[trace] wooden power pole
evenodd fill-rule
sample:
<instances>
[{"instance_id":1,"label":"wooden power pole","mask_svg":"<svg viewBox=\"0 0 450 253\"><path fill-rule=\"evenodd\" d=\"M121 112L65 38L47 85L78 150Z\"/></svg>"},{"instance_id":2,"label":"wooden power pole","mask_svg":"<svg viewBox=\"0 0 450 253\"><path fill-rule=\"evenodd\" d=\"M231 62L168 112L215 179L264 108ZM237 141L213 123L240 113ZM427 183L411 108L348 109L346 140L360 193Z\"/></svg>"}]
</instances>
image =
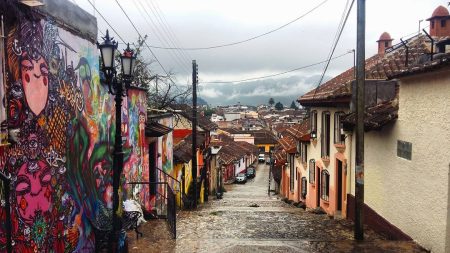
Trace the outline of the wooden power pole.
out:
<instances>
[{"instance_id":1,"label":"wooden power pole","mask_svg":"<svg viewBox=\"0 0 450 253\"><path fill-rule=\"evenodd\" d=\"M193 60L192 63L193 70L192 75L193 93L192 106L193 104L192 117L192 171L193 191L194 193L193 208L197 208L197 138L196 140L197 134L197 94L196 89L198 82L198 65L196 64L196 60Z\"/></svg>"},{"instance_id":2,"label":"wooden power pole","mask_svg":"<svg viewBox=\"0 0 450 253\"><path fill-rule=\"evenodd\" d=\"M357 51L356 74L356 110L357 114L356 131L356 153L355 160L356 158L355 179L355 223L354 236L356 240L364 240L363 221L364 189L364 125L365 95L365 0L357 0Z\"/></svg>"}]
</instances>

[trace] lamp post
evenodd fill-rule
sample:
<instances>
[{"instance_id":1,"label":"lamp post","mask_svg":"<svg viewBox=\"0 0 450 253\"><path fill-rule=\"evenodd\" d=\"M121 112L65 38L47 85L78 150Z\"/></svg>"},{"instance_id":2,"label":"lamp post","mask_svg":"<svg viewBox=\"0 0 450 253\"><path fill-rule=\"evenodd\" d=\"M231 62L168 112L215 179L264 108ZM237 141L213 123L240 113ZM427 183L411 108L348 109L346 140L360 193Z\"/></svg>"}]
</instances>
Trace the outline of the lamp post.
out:
<instances>
[{"instance_id":1,"label":"lamp post","mask_svg":"<svg viewBox=\"0 0 450 253\"><path fill-rule=\"evenodd\" d=\"M105 76L109 91L109 93L115 96L115 108L116 112L115 133L115 138L113 160L113 235L110 239L110 248L117 244L119 240L119 235L121 228L121 220L118 215L119 203L119 194L118 194L120 179L123 169L123 164L124 154L122 144L121 124L122 122L121 115L122 101L133 79L133 72L136 60L136 57L133 50L130 49L129 44L120 57L121 59L121 76L120 81L117 76L117 72L115 68L115 61L114 57L117 49L118 43L109 37L108 29L105 36L101 44L97 42L97 45L101 53L101 68ZM113 251L118 250L114 247Z\"/></svg>"}]
</instances>

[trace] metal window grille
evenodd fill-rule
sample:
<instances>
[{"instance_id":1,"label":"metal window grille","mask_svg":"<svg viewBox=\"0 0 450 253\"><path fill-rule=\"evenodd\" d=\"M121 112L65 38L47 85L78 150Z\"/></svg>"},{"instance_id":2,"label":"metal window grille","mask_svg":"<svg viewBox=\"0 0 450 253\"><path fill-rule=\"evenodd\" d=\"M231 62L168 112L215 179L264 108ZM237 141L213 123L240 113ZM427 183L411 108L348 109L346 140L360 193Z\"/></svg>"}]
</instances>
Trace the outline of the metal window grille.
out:
<instances>
[{"instance_id":1,"label":"metal window grille","mask_svg":"<svg viewBox=\"0 0 450 253\"><path fill-rule=\"evenodd\" d=\"M302 177L301 182L301 194L303 199L305 199L307 194L307 181L306 177Z\"/></svg>"},{"instance_id":2,"label":"metal window grille","mask_svg":"<svg viewBox=\"0 0 450 253\"><path fill-rule=\"evenodd\" d=\"M336 114L335 112L334 123L334 143L339 144L344 144L345 140L345 136L343 133L343 129L342 116L345 114L342 112L337 112Z\"/></svg>"},{"instance_id":3,"label":"metal window grille","mask_svg":"<svg viewBox=\"0 0 450 253\"><path fill-rule=\"evenodd\" d=\"M328 112L323 112L322 115L322 121L321 140L321 157L329 157L330 155L330 113Z\"/></svg>"},{"instance_id":4,"label":"metal window grille","mask_svg":"<svg viewBox=\"0 0 450 253\"><path fill-rule=\"evenodd\" d=\"M330 176L327 170L323 170L321 174L321 198L324 200L328 201L329 199L329 186Z\"/></svg>"},{"instance_id":5,"label":"metal window grille","mask_svg":"<svg viewBox=\"0 0 450 253\"><path fill-rule=\"evenodd\" d=\"M315 182L315 160L313 159L312 158L309 162L309 182L312 184L316 183Z\"/></svg>"}]
</instances>

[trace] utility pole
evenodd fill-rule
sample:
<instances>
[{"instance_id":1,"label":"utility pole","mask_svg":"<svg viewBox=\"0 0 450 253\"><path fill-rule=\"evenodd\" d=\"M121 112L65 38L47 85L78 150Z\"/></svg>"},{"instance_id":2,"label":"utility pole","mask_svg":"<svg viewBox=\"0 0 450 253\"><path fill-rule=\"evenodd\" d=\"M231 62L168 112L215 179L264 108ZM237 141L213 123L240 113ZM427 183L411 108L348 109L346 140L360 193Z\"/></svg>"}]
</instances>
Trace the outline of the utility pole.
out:
<instances>
[{"instance_id":1,"label":"utility pole","mask_svg":"<svg viewBox=\"0 0 450 253\"><path fill-rule=\"evenodd\" d=\"M364 188L364 125L365 93L365 0L358 0L357 5L357 43L356 84L357 84L356 91L356 102L357 106L356 111L357 115L356 130L356 148L355 188L355 221L354 236L356 240L364 240L363 221Z\"/></svg>"},{"instance_id":2,"label":"utility pole","mask_svg":"<svg viewBox=\"0 0 450 253\"><path fill-rule=\"evenodd\" d=\"M193 104L192 117L192 177L194 193L194 198L193 207L197 209L197 142L196 138L197 134L197 96L196 89L198 82L198 65L196 64L196 60L193 60L192 63L193 70L192 75L193 93L192 106Z\"/></svg>"}]
</instances>

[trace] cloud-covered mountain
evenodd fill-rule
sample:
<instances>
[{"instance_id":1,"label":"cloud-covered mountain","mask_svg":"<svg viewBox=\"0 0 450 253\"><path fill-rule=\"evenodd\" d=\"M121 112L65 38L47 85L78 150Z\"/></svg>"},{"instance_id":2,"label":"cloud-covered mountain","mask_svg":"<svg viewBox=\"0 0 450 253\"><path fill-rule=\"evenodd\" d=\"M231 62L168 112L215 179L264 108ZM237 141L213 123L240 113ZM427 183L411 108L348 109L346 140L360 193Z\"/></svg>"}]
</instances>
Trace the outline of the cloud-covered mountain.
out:
<instances>
[{"instance_id":1,"label":"cloud-covered mountain","mask_svg":"<svg viewBox=\"0 0 450 253\"><path fill-rule=\"evenodd\" d=\"M320 76L318 75L308 77L302 76L294 76L283 78L259 80L236 84L223 83L217 84L201 84L199 93L210 105L226 105L235 104L239 101L241 104L252 105L267 104L270 97L274 98L275 102L280 102L286 106L290 106L291 102L295 100L301 95L317 86Z\"/></svg>"}]
</instances>

